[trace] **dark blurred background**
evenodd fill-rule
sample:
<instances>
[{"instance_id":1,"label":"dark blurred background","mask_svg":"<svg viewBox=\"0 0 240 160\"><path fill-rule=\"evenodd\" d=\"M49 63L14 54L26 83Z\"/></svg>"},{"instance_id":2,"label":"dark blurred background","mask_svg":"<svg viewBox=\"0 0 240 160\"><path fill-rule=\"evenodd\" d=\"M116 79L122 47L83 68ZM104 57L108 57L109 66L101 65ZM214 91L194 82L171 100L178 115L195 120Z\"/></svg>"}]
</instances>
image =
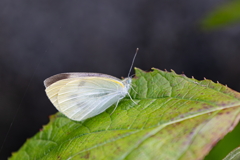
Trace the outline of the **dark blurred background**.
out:
<instances>
[{"instance_id":1,"label":"dark blurred background","mask_svg":"<svg viewBox=\"0 0 240 160\"><path fill-rule=\"evenodd\" d=\"M59 1L53 0L32 1L28 0L0 0L0 128L0 146L4 140L10 126L10 131L0 154L0 160L10 156L12 152L17 151L24 142L38 132L41 127L49 122L49 115L58 112L46 97L43 84L44 79L55 74L65 72L96 72L109 74L118 77L127 76L133 56L137 47L140 49L134 65L135 66L148 71L153 67L161 69L174 70L179 74L183 73L189 77L193 76L201 81L204 77L227 85L236 91L240 91L240 23L232 23L223 27L218 27L214 29L203 28L202 21L217 8L222 6L231 1L225 0L170 0L145 0L131 1L123 0L119 1L115 0L96 1L78 0Z\"/></svg>"}]
</instances>

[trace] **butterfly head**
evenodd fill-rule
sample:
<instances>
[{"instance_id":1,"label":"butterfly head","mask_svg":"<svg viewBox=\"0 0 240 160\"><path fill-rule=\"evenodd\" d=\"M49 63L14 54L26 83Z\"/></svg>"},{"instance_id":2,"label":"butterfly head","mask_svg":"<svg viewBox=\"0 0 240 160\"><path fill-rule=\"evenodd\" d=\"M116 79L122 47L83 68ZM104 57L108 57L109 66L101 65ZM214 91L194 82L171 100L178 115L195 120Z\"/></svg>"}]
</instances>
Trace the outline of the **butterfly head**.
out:
<instances>
[{"instance_id":1,"label":"butterfly head","mask_svg":"<svg viewBox=\"0 0 240 160\"><path fill-rule=\"evenodd\" d=\"M131 86L132 79L133 78L130 77L126 78L122 81L127 91L128 91Z\"/></svg>"}]
</instances>

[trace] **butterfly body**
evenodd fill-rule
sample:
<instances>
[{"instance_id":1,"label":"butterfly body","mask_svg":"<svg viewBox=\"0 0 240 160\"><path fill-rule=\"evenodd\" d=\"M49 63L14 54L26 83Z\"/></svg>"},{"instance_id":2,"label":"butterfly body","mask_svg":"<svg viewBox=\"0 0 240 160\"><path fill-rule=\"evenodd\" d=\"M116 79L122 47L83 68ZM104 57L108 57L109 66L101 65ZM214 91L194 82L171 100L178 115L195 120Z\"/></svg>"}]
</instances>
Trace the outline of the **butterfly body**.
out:
<instances>
[{"instance_id":1,"label":"butterfly body","mask_svg":"<svg viewBox=\"0 0 240 160\"><path fill-rule=\"evenodd\" d=\"M46 93L50 100L58 110L72 120L81 121L99 114L103 112L112 105L116 103L126 96L130 87L131 83L131 78L127 78L122 80L112 76L104 74L96 73L61 73L63 74L58 74L51 77L45 80L44 82L46 89Z\"/></svg>"}]
</instances>

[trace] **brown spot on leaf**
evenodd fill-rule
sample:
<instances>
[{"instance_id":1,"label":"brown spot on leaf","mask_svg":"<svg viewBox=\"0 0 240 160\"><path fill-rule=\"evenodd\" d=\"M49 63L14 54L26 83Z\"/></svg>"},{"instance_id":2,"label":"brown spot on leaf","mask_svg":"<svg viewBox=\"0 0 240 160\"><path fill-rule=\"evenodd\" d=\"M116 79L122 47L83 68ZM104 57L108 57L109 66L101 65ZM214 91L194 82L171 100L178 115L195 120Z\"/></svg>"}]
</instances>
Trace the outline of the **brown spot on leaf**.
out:
<instances>
[{"instance_id":1,"label":"brown spot on leaf","mask_svg":"<svg viewBox=\"0 0 240 160\"><path fill-rule=\"evenodd\" d=\"M89 159L90 155L90 153L88 151L85 156L82 158Z\"/></svg>"}]
</instances>

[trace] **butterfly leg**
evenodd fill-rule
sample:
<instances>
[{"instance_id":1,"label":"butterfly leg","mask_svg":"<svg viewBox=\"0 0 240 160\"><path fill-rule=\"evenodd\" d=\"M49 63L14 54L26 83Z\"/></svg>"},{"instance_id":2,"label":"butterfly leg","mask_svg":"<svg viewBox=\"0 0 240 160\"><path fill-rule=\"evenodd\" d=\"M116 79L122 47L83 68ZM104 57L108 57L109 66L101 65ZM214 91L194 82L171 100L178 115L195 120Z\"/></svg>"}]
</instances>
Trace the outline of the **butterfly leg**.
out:
<instances>
[{"instance_id":1,"label":"butterfly leg","mask_svg":"<svg viewBox=\"0 0 240 160\"><path fill-rule=\"evenodd\" d=\"M139 104L133 100L129 93L128 94L129 96L132 101L135 105Z\"/></svg>"},{"instance_id":2,"label":"butterfly leg","mask_svg":"<svg viewBox=\"0 0 240 160\"><path fill-rule=\"evenodd\" d=\"M130 86L133 91L137 94L139 94L132 88L134 87Z\"/></svg>"},{"instance_id":3,"label":"butterfly leg","mask_svg":"<svg viewBox=\"0 0 240 160\"><path fill-rule=\"evenodd\" d=\"M116 109L120 100L118 100L114 109L111 113L110 115L112 115L112 114Z\"/></svg>"}]
</instances>

